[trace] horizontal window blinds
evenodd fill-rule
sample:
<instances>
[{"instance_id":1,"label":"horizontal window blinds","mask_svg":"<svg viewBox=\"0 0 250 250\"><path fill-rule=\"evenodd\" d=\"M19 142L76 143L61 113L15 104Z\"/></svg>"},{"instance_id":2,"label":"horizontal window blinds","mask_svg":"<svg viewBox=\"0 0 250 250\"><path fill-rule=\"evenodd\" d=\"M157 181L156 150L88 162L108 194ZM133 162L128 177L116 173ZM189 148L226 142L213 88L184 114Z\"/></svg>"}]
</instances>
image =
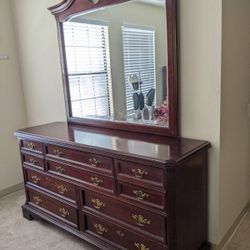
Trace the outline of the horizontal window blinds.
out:
<instances>
[{"instance_id":1,"label":"horizontal window blinds","mask_svg":"<svg viewBox=\"0 0 250 250\"><path fill-rule=\"evenodd\" d=\"M68 75L71 101L72 115L74 117L83 117L87 116L94 117L108 117L113 115L111 71L110 66L110 58L108 32L108 26L96 24L87 23L65 22L63 27L64 29L64 35Z\"/></svg>"},{"instance_id":2,"label":"horizontal window blinds","mask_svg":"<svg viewBox=\"0 0 250 250\"><path fill-rule=\"evenodd\" d=\"M128 81L130 75L133 74L140 75L142 83L141 90L145 96L150 89L156 87L155 66L155 30L150 28L137 27L135 26L124 25L122 28L123 50L124 60L125 86L126 84L126 108L128 113L132 112L134 108L133 99L133 91L130 87Z\"/></svg>"}]
</instances>

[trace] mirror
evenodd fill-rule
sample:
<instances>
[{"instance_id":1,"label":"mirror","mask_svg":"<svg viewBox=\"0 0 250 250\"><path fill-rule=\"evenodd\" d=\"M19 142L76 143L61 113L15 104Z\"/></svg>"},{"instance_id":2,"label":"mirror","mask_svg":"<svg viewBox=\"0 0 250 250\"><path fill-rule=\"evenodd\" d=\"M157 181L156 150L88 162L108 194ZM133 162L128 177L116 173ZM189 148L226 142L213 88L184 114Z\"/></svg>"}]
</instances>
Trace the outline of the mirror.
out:
<instances>
[{"instance_id":1,"label":"mirror","mask_svg":"<svg viewBox=\"0 0 250 250\"><path fill-rule=\"evenodd\" d=\"M61 4L50 9L58 20L62 59L65 88L65 96L68 116L68 120L89 124L108 127L128 128L137 126L137 131L142 130L141 126L172 130L176 135L176 127L171 124L176 118L173 114L173 81L170 77L173 73L169 57L175 53L169 50L172 45L170 41L172 35L168 31L172 21L168 7L173 8L173 0L142 0L122 1L102 0L96 1L82 0L82 8L74 0L71 6L68 0L64 1L64 10L60 9ZM68 5L69 12L65 13L65 1ZM58 7L63 13L58 15Z\"/></svg>"}]
</instances>

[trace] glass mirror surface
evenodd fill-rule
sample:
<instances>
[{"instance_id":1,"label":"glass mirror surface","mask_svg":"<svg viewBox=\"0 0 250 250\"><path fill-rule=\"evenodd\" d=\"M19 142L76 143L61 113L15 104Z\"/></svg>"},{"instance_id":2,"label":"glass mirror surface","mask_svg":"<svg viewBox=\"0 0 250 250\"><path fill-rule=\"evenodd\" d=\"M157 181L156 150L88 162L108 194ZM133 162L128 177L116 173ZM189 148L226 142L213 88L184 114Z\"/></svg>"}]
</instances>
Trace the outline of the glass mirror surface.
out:
<instances>
[{"instance_id":1,"label":"glass mirror surface","mask_svg":"<svg viewBox=\"0 0 250 250\"><path fill-rule=\"evenodd\" d=\"M156 126L168 127L168 119L167 54L167 33L165 0L136 0L96 9L73 16L69 21L63 23L64 40L67 68L68 87L70 95L69 103L71 116L75 118L84 118L126 122Z\"/></svg>"}]
</instances>

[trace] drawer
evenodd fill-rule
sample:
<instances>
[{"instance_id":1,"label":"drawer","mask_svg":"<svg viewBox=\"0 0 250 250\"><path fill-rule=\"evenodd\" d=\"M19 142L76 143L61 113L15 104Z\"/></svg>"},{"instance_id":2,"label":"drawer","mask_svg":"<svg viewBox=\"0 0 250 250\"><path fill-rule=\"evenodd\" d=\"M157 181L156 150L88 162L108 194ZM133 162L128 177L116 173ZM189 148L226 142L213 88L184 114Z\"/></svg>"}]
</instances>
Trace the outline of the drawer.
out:
<instances>
[{"instance_id":1,"label":"drawer","mask_svg":"<svg viewBox=\"0 0 250 250\"><path fill-rule=\"evenodd\" d=\"M44 168L44 159L33 155L31 154L22 154L23 159L23 163L29 166L43 170Z\"/></svg>"},{"instance_id":2,"label":"drawer","mask_svg":"<svg viewBox=\"0 0 250 250\"><path fill-rule=\"evenodd\" d=\"M165 207L165 202L166 198L164 193L150 189L133 185L122 183L120 181L119 186L119 196L124 197L143 204L162 209L166 208Z\"/></svg>"},{"instance_id":3,"label":"drawer","mask_svg":"<svg viewBox=\"0 0 250 250\"><path fill-rule=\"evenodd\" d=\"M28 195L29 199L29 203L45 210L55 215L56 215L56 217L61 219L72 224L73 224L76 228L78 224L77 209L67 204L57 200L57 199L53 198L42 193L34 190L30 188L27 188Z\"/></svg>"},{"instance_id":4,"label":"drawer","mask_svg":"<svg viewBox=\"0 0 250 250\"><path fill-rule=\"evenodd\" d=\"M116 201L109 197L102 194L95 193L90 191L85 191L85 201L84 208L97 211L117 219L124 223L130 224L131 226L135 227L142 232L147 232L151 234L150 236L165 243L166 233L166 218L157 214L151 212L147 210L139 208Z\"/></svg>"},{"instance_id":5,"label":"drawer","mask_svg":"<svg viewBox=\"0 0 250 250\"><path fill-rule=\"evenodd\" d=\"M139 234L132 232L129 230L99 218L92 215L85 215L86 223L86 233L88 233L111 243L112 242L116 244L118 248L122 249L135 250L166 250L167 247L159 244L151 240L147 237L144 237Z\"/></svg>"},{"instance_id":6,"label":"drawer","mask_svg":"<svg viewBox=\"0 0 250 250\"><path fill-rule=\"evenodd\" d=\"M99 175L82 169L78 167L68 165L52 161L47 161L48 172L71 179L82 183L98 189L103 190L114 193L114 180L110 178Z\"/></svg>"},{"instance_id":7,"label":"drawer","mask_svg":"<svg viewBox=\"0 0 250 250\"><path fill-rule=\"evenodd\" d=\"M123 180L130 180L135 183L144 183L147 185L154 185L163 187L165 185L164 180L165 174L164 170L159 168L142 165L127 161L116 161L116 165L117 169L118 179Z\"/></svg>"},{"instance_id":8,"label":"drawer","mask_svg":"<svg viewBox=\"0 0 250 250\"><path fill-rule=\"evenodd\" d=\"M23 149L38 153L43 153L43 144L39 142L30 140L22 140L21 142L21 146Z\"/></svg>"},{"instance_id":9,"label":"drawer","mask_svg":"<svg viewBox=\"0 0 250 250\"><path fill-rule=\"evenodd\" d=\"M27 177L27 178L29 182L41 187L45 188L62 196L70 199L74 201L76 201L76 189L74 185L61 180L47 175L39 172L28 169L26 169Z\"/></svg>"},{"instance_id":10,"label":"drawer","mask_svg":"<svg viewBox=\"0 0 250 250\"><path fill-rule=\"evenodd\" d=\"M112 158L110 158L85 152L70 149L66 149L66 148L49 145L46 147L46 151L48 155L54 157L66 160L72 161L76 163L81 164L85 167L87 167L96 170L105 172L111 174L113 173L113 163Z\"/></svg>"}]
</instances>

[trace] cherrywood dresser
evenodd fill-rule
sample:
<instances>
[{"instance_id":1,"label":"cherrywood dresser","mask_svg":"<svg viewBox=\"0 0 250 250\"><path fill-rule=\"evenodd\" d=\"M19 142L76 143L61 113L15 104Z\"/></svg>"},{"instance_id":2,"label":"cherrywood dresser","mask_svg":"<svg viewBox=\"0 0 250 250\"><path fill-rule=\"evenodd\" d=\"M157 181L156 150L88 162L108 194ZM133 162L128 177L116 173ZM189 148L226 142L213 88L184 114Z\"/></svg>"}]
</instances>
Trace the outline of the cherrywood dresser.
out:
<instances>
[{"instance_id":1,"label":"cherrywood dresser","mask_svg":"<svg viewBox=\"0 0 250 250\"><path fill-rule=\"evenodd\" d=\"M23 207L23 216L29 220L41 218L81 238L100 249L105 250L119 249L140 250L183 250L210 249L207 240L207 151L210 146L208 142L189 139L147 135L104 129L96 129L64 123L52 123L17 131L16 135L19 139L26 194L26 201Z\"/></svg>"}]
</instances>

